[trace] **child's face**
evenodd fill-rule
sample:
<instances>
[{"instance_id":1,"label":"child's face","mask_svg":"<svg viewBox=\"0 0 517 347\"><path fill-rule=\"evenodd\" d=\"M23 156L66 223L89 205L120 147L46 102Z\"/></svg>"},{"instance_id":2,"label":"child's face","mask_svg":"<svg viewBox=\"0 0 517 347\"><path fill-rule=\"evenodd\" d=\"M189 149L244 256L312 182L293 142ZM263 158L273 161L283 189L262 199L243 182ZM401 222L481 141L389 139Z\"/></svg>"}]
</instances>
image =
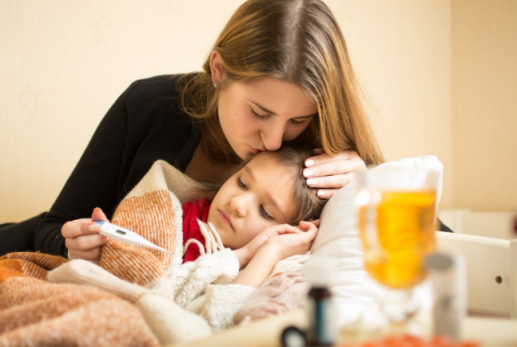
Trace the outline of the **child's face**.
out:
<instances>
[{"instance_id":1,"label":"child's face","mask_svg":"<svg viewBox=\"0 0 517 347\"><path fill-rule=\"evenodd\" d=\"M215 196L209 211L208 221L214 225L221 238L223 245L232 249L237 249L244 246L267 227L278 224L288 223L294 216L294 210L292 201L294 193L294 184L292 170L288 170L266 152L257 155L244 167L226 181Z\"/></svg>"}]
</instances>

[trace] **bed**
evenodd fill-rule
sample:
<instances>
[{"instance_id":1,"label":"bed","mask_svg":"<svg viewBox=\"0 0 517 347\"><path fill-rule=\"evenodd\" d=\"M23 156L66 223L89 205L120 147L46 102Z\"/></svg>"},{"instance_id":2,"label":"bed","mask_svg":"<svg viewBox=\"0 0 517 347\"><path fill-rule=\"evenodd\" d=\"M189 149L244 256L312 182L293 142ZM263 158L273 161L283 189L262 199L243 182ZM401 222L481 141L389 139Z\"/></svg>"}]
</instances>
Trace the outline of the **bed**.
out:
<instances>
[{"instance_id":1,"label":"bed","mask_svg":"<svg viewBox=\"0 0 517 347\"><path fill-rule=\"evenodd\" d=\"M99 265L81 260L70 260L39 253L13 253L0 258L0 345L45 345L110 346L170 346L209 338L216 331L205 314L194 313L177 304L171 294L171 269L181 262L182 252L181 231L181 202L205 196L208 192L195 188L197 183L178 173L167 163L158 160L144 178L119 205L113 219L114 223L133 230L162 247L170 250L171 254L142 249L110 240L104 247ZM334 260L336 271L335 282L332 287L338 314L336 324L341 325L352 324L358 320L374 322L378 317L373 309L377 300L384 295L383 290L369 278L363 268L362 251L357 231L354 202L356 185L353 181L336 193L322 211L320 231L312 246L310 254L289 258L279 263L263 286L249 295L237 311L228 313L234 324L233 331L253 321L273 322L277 319L291 319L295 322L303 322L303 311L308 286L299 275L304 262L311 257L324 256ZM378 170L392 166L418 166L443 171L440 161L435 156L423 156L385 163L373 169Z\"/></svg>"}]
</instances>

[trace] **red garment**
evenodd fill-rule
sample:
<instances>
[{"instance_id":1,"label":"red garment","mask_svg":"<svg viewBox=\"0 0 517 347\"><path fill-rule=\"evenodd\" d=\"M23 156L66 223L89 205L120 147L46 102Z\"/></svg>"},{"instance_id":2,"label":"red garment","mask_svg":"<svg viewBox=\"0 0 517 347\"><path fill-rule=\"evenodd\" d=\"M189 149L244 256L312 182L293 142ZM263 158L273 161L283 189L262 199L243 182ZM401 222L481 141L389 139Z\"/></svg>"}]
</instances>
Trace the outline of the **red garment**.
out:
<instances>
[{"instance_id":1,"label":"red garment","mask_svg":"<svg viewBox=\"0 0 517 347\"><path fill-rule=\"evenodd\" d=\"M187 202L182 205L183 213L183 244L184 248L189 239L196 239L203 245L205 245L205 239L200 230L197 220L198 219L205 223L207 222L211 201L207 199L200 199L191 202ZM183 257L183 263L196 260L200 254L199 247L196 243L191 243Z\"/></svg>"}]
</instances>

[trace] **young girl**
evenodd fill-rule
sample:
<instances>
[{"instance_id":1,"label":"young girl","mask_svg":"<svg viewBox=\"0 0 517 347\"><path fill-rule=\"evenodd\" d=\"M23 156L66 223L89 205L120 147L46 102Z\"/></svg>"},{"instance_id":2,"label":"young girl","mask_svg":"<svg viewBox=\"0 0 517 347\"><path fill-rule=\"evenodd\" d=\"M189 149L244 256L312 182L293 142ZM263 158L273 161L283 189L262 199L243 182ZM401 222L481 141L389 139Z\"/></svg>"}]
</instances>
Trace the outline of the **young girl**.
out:
<instances>
[{"instance_id":1,"label":"young girl","mask_svg":"<svg viewBox=\"0 0 517 347\"><path fill-rule=\"evenodd\" d=\"M0 226L0 253L30 249L60 255L68 254L62 235L87 228L87 222L92 206L99 206L110 217L121 200L141 179L157 159L164 159L197 181L221 184L236 172L241 162L262 151L275 151L285 142L291 141L314 147L316 151L305 162L304 174L308 185L317 189L319 198L328 199L338 189L347 184L355 171L364 170L366 164L378 164L384 160L360 102L358 88L342 32L330 9L320 0L248 0L240 6L221 32L203 66L203 72L183 75L163 75L135 82L119 97L101 122L84 153L49 212L20 224Z\"/></svg>"},{"instance_id":2,"label":"young girl","mask_svg":"<svg viewBox=\"0 0 517 347\"><path fill-rule=\"evenodd\" d=\"M174 295L175 301L183 307L203 316L217 330L231 325L233 315L250 296L268 277L278 262L292 255L307 253L318 231L318 219L325 202L318 198L314 189L308 188L302 174L303 162L310 150L302 150L288 145L275 152L262 152L253 157L236 173L223 184L212 201L201 200L203 208L197 213L200 217L206 214L209 232L213 232L218 244L217 252L202 256L196 256L173 271ZM81 258L96 261L100 255L100 247L85 252L74 248L76 245L90 242L85 240L104 237L98 234L98 224L91 221L88 224L94 227L87 235L65 235L71 258ZM204 248L204 241L191 243L186 233L184 250L188 253L192 249ZM107 219L100 210L96 209L92 216L92 220Z\"/></svg>"}]
</instances>

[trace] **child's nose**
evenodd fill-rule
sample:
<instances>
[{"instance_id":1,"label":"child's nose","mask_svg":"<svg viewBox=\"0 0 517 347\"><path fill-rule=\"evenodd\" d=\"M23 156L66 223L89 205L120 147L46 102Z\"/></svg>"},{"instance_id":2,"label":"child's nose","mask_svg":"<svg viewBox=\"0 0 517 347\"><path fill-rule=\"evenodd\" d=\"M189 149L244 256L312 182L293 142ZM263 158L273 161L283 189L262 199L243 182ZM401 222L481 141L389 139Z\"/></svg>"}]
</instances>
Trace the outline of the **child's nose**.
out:
<instances>
[{"instance_id":1,"label":"child's nose","mask_svg":"<svg viewBox=\"0 0 517 347\"><path fill-rule=\"evenodd\" d=\"M232 203L232 207L239 217L244 217L247 215L249 202L251 198L248 194L242 194L235 196L232 200L231 205Z\"/></svg>"}]
</instances>

